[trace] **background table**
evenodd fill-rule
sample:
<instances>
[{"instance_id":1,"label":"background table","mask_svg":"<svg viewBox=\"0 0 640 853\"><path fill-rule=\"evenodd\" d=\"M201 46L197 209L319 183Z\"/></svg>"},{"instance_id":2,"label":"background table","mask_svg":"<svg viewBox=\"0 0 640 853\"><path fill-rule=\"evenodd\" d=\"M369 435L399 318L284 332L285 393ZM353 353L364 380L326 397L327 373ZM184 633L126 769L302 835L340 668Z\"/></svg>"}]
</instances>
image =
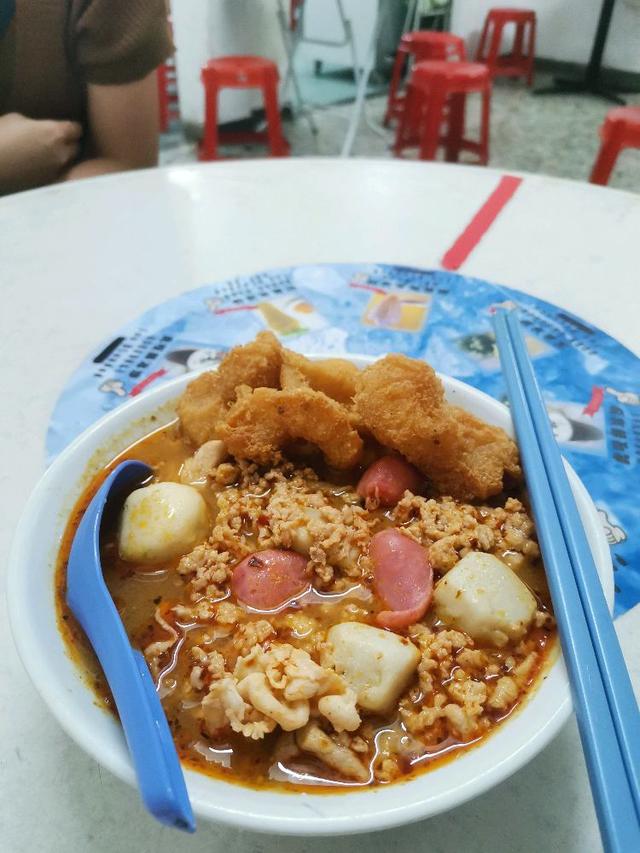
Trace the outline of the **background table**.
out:
<instances>
[{"instance_id":1,"label":"background table","mask_svg":"<svg viewBox=\"0 0 640 853\"><path fill-rule=\"evenodd\" d=\"M234 162L133 173L48 188L0 200L0 329L2 405L0 409L0 565L4 572L12 533L23 505L43 468L45 430L56 396L70 373L93 346L143 310L180 292L219 279L273 267L314 262L378 261L433 268L493 189L500 175L492 170L424 163L293 159ZM132 790L90 761L61 731L28 681L10 640L4 597L0 603L0 833L2 851L161 853L170 851L324 853L328 843L319 839L278 839L201 824L195 838L178 837L148 819ZM573 310L638 352L637 246L640 233L640 197L586 185L530 175L463 266L460 272L518 288ZM575 723L571 722L537 759L502 785L456 811L424 823L378 834L331 840L331 850L341 853L396 851L440 853L537 853L541 849L586 853L601 849ZM616 623L636 686L640 684L640 607L636 607Z\"/></svg>"}]
</instances>

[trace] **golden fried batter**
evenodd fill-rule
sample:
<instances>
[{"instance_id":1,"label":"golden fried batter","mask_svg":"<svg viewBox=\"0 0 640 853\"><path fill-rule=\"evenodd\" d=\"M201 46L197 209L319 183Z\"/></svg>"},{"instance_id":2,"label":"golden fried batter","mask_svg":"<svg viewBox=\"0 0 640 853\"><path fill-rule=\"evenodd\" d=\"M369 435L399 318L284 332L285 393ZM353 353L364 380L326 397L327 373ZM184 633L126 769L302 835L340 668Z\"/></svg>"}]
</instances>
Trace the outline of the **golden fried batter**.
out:
<instances>
[{"instance_id":1,"label":"golden fried batter","mask_svg":"<svg viewBox=\"0 0 640 853\"><path fill-rule=\"evenodd\" d=\"M224 440L230 454L237 458L253 460L261 464L268 464L276 459L278 451L293 440L303 439L317 446L323 453L328 464L339 469L350 468L359 462L363 444L358 432L351 425L347 411L335 401L320 392L307 388L299 388L280 391L268 388L249 389L243 387L239 390L237 402L230 407L224 422L219 425L218 435Z\"/></svg>"},{"instance_id":2,"label":"golden fried batter","mask_svg":"<svg viewBox=\"0 0 640 853\"><path fill-rule=\"evenodd\" d=\"M513 476L520 476L516 444L499 428L491 426L445 401L443 387L432 368L425 363L399 355L389 355L364 370L359 376L355 404L361 422L382 445L400 452L427 476L438 493L465 500L484 499L501 491L505 472Z\"/></svg>"},{"instance_id":3,"label":"golden fried batter","mask_svg":"<svg viewBox=\"0 0 640 853\"><path fill-rule=\"evenodd\" d=\"M294 352L285 349L282 353L282 366L280 376L280 384L283 389L290 389L302 387L309 387L314 390L320 391L342 404L351 406L356 389L356 383L359 372L358 368L351 362L345 359L335 358L312 361Z\"/></svg>"},{"instance_id":4,"label":"golden fried batter","mask_svg":"<svg viewBox=\"0 0 640 853\"><path fill-rule=\"evenodd\" d=\"M282 349L276 337L271 332L261 332L251 343L231 349L223 358L217 371L208 372L199 376L188 385L178 404L177 409L183 431L188 440L197 447L209 440L218 437L218 425L225 415L229 403L235 400L237 387L244 384L253 387L279 387L279 381Z\"/></svg>"},{"instance_id":5,"label":"golden fried batter","mask_svg":"<svg viewBox=\"0 0 640 853\"><path fill-rule=\"evenodd\" d=\"M432 368L425 363L399 355L390 355L361 372L349 360L329 359L316 362L282 348L274 335L263 331L252 343L232 349L223 359L217 372L205 373L190 383L177 406L184 433L196 447L213 438L224 438L232 455L266 464L273 461L280 449L298 438L318 446L331 466L348 469L359 461L362 450L362 435L371 434L382 446L399 451L429 477L436 492L465 500L486 498L502 491L505 473L517 477L520 473L516 446L501 429L490 426L445 401L443 387Z\"/></svg>"},{"instance_id":6,"label":"golden fried batter","mask_svg":"<svg viewBox=\"0 0 640 853\"><path fill-rule=\"evenodd\" d=\"M177 404L177 410L183 433L190 443L197 447L216 437L218 423L225 413L226 405L220 394L218 374L215 370L200 375L190 382Z\"/></svg>"},{"instance_id":7,"label":"golden fried batter","mask_svg":"<svg viewBox=\"0 0 640 853\"><path fill-rule=\"evenodd\" d=\"M279 388L282 348L276 337L270 332L261 332L248 344L231 349L221 361L218 371L220 393L225 403L235 400L236 388L241 385L247 385L253 388L264 387Z\"/></svg>"}]
</instances>

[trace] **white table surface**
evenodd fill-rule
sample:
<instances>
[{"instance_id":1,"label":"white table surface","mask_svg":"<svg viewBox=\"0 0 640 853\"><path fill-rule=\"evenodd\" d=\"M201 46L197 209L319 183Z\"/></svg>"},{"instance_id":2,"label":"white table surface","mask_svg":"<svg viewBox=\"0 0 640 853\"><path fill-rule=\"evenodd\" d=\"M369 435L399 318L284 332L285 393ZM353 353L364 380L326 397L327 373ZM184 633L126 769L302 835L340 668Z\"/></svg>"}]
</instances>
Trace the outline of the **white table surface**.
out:
<instances>
[{"instance_id":1,"label":"white table surface","mask_svg":"<svg viewBox=\"0 0 640 853\"><path fill-rule=\"evenodd\" d=\"M433 267L496 184L499 174L489 169L393 161L292 159L217 163L106 177L0 199L0 388L0 571L4 572L12 534L24 502L43 469L43 442L50 412L64 381L93 346L150 306L201 284L274 266L319 262L381 262ZM4 595L0 607L0 849L9 853L104 851L110 853L184 851L279 853L416 851L434 853L537 853L541 850L586 853L602 850L574 721L530 765L490 792L455 811L419 824L374 835L336 839L281 839L201 824L196 836L187 838L156 825L143 811L134 791L92 762L60 729L27 679L10 639ZM537 176L529 176L460 271L518 288L574 311L638 352L640 196ZM636 687L640 686L640 607L616 623Z\"/></svg>"}]
</instances>

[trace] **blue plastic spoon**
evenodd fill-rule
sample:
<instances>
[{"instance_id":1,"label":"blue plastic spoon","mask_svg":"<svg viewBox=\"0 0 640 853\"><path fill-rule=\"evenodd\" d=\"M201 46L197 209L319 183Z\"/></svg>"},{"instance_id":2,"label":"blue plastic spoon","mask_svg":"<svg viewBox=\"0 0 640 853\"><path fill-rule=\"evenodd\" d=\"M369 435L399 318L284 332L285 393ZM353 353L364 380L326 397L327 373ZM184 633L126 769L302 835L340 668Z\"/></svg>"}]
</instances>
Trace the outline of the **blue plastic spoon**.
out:
<instances>
[{"instance_id":1,"label":"blue plastic spoon","mask_svg":"<svg viewBox=\"0 0 640 853\"><path fill-rule=\"evenodd\" d=\"M122 463L108 476L90 503L79 525L71 548L67 572L67 603L86 634L99 660L114 698L135 769L142 799L149 812L163 824L191 832L195 832L195 823L181 767L167 721L143 654L132 648L119 615L103 578L100 554L100 532L104 517L115 517L128 494L153 475L152 469L142 462L131 460Z\"/></svg>"}]
</instances>

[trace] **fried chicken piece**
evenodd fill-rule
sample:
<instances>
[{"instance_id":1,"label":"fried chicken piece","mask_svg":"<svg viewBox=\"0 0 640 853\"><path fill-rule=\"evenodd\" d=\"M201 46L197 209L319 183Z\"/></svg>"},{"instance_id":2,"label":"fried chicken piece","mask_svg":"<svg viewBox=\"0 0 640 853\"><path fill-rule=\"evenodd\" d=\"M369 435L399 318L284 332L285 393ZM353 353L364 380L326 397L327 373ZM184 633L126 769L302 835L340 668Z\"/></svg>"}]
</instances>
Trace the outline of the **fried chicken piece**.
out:
<instances>
[{"instance_id":1,"label":"fried chicken piece","mask_svg":"<svg viewBox=\"0 0 640 853\"><path fill-rule=\"evenodd\" d=\"M237 386L246 385L252 388L264 387L271 388L279 388L281 363L283 350L278 340L273 333L264 331L258 334L255 339L246 345L234 347L223 358L218 369L220 395L226 403L235 400Z\"/></svg>"},{"instance_id":2,"label":"fried chicken piece","mask_svg":"<svg viewBox=\"0 0 640 853\"><path fill-rule=\"evenodd\" d=\"M449 404L444 398L444 388L432 368L425 363L399 355L389 355L362 371L358 377L355 407L361 422L383 446L397 450L424 473L438 492L462 500L483 499L502 491L505 472L514 477L520 476L517 447L502 429L488 425L467 412Z\"/></svg>"},{"instance_id":3,"label":"fried chicken piece","mask_svg":"<svg viewBox=\"0 0 640 853\"><path fill-rule=\"evenodd\" d=\"M248 344L231 349L223 358L217 371L206 372L190 382L178 403L177 410L184 434L191 443L198 447L210 440L218 437L218 426L225 416L228 404L235 400L237 386L279 388L282 346L271 332L261 332Z\"/></svg>"},{"instance_id":4,"label":"fried chicken piece","mask_svg":"<svg viewBox=\"0 0 640 853\"><path fill-rule=\"evenodd\" d=\"M519 454L516 444L501 428L490 425L458 407L448 406L458 427L457 446L463 448L462 462L464 466L464 474L471 496L482 499L499 493L502 489L505 474L514 479L520 479L522 473L519 462Z\"/></svg>"},{"instance_id":5,"label":"fried chicken piece","mask_svg":"<svg viewBox=\"0 0 640 853\"><path fill-rule=\"evenodd\" d=\"M333 358L312 361L294 352L284 349L282 355L282 365L280 375L280 384L283 389L291 389L303 387L309 387L314 390L322 392L343 405L351 406L356 390L356 381L360 371L353 363L345 359Z\"/></svg>"},{"instance_id":6,"label":"fried chicken piece","mask_svg":"<svg viewBox=\"0 0 640 853\"><path fill-rule=\"evenodd\" d=\"M352 426L347 411L335 401L322 393L308 388L299 388L287 390L241 388L238 392L238 399L230 408L223 423L219 427L219 434L231 454L237 458L252 460L261 464L272 463L277 457L278 451L293 440L301 439L317 446L323 453L328 464L339 469L349 468L358 463L362 452L363 442L356 430Z\"/></svg>"},{"instance_id":7,"label":"fried chicken piece","mask_svg":"<svg viewBox=\"0 0 640 853\"><path fill-rule=\"evenodd\" d=\"M177 411L183 433L192 445L199 447L208 441L217 437L217 426L225 413L226 405L220 394L219 379L216 370L201 374L189 383L177 404Z\"/></svg>"}]
</instances>

